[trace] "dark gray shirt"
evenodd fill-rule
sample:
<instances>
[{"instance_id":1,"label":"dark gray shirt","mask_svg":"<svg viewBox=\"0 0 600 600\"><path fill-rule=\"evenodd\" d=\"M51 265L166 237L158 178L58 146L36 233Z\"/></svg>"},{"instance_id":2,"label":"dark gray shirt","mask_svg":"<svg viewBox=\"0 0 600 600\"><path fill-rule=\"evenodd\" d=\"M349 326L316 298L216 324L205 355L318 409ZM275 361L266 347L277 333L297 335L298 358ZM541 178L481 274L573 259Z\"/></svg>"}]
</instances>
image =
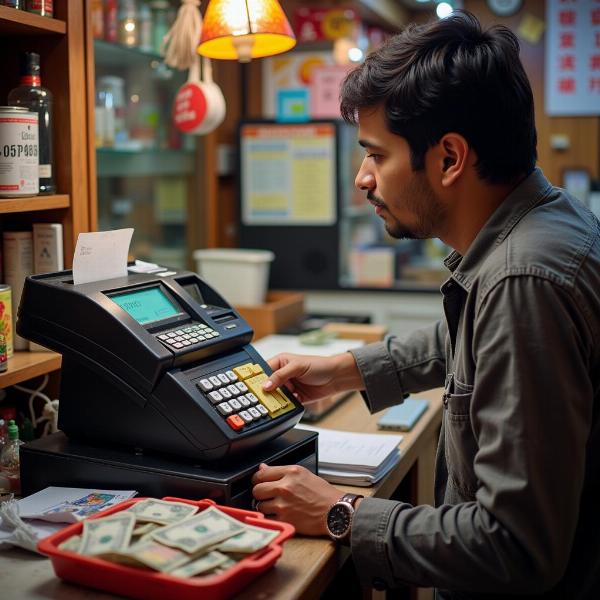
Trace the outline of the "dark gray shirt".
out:
<instances>
[{"instance_id":1,"label":"dark gray shirt","mask_svg":"<svg viewBox=\"0 0 600 600\"><path fill-rule=\"evenodd\" d=\"M580 203L549 183L537 168L504 200L479 233L464 257L454 252L445 261L452 274L443 286L445 320L401 339L391 336L380 342L353 351L366 386L365 398L372 412L396 403L408 393L445 386L443 419L436 462L435 507L369 498L360 503L352 528L352 553L364 584L392 588L402 583L436 587L439 598L489 598L488 594L539 595L545 598L600 598L600 222Z\"/></svg>"}]
</instances>

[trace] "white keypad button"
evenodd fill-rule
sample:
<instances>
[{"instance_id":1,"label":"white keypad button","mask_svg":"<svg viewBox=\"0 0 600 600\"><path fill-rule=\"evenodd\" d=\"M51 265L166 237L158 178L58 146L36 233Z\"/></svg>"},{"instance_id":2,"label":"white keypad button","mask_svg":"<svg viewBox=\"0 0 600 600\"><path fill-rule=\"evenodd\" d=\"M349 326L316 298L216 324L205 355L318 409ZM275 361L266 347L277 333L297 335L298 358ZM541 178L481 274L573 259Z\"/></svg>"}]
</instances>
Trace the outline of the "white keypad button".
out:
<instances>
[{"instance_id":1,"label":"white keypad button","mask_svg":"<svg viewBox=\"0 0 600 600\"><path fill-rule=\"evenodd\" d=\"M208 379L201 379L199 383L201 387L203 390L208 391L212 390L214 386L213 385Z\"/></svg>"},{"instance_id":2,"label":"white keypad button","mask_svg":"<svg viewBox=\"0 0 600 600\"><path fill-rule=\"evenodd\" d=\"M229 379L226 374L222 373L221 372L218 376L221 382L225 384L230 384Z\"/></svg>"},{"instance_id":3,"label":"white keypad button","mask_svg":"<svg viewBox=\"0 0 600 600\"><path fill-rule=\"evenodd\" d=\"M223 402L217 406L218 411L223 415L227 415L232 413L233 411L232 407L230 406L228 402Z\"/></svg>"},{"instance_id":4,"label":"white keypad button","mask_svg":"<svg viewBox=\"0 0 600 600\"><path fill-rule=\"evenodd\" d=\"M242 408L240 403L239 403L237 399L231 399L230 401L229 399L229 404L234 410L238 410Z\"/></svg>"},{"instance_id":5,"label":"white keypad button","mask_svg":"<svg viewBox=\"0 0 600 600\"><path fill-rule=\"evenodd\" d=\"M223 397L228 399L232 398L232 394L226 388L222 388L221 390L220 388L220 393L221 393Z\"/></svg>"},{"instance_id":6,"label":"white keypad button","mask_svg":"<svg viewBox=\"0 0 600 600\"><path fill-rule=\"evenodd\" d=\"M232 370L229 370L225 372L230 381L234 382L237 381L238 377L237 376Z\"/></svg>"},{"instance_id":7,"label":"white keypad button","mask_svg":"<svg viewBox=\"0 0 600 600\"><path fill-rule=\"evenodd\" d=\"M253 419L253 418L249 413L249 411L241 411L239 414L240 417L247 423L251 422Z\"/></svg>"},{"instance_id":8,"label":"white keypad button","mask_svg":"<svg viewBox=\"0 0 600 600\"><path fill-rule=\"evenodd\" d=\"M263 415L266 415L268 411L266 410L264 406L260 405L257 406L259 407L252 407L248 409L248 412L255 418L259 418ZM259 411L262 407L263 411Z\"/></svg>"},{"instance_id":9,"label":"white keypad button","mask_svg":"<svg viewBox=\"0 0 600 600\"><path fill-rule=\"evenodd\" d=\"M213 391L209 393L209 397L213 403L219 402L223 400L223 396L217 391Z\"/></svg>"},{"instance_id":10,"label":"white keypad button","mask_svg":"<svg viewBox=\"0 0 600 600\"><path fill-rule=\"evenodd\" d=\"M236 385L240 392L245 393L249 390L244 382L238 382L234 385Z\"/></svg>"},{"instance_id":11,"label":"white keypad button","mask_svg":"<svg viewBox=\"0 0 600 600\"><path fill-rule=\"evenodd\" d=\"M209 377L209 379L212 384L218 387L222 386L221 385L221 382L218 377L214 376Z\"/></svg>"},{"instance_id":12,"label":"white keypad button","mask_svg":"<svg viewBox=\"0 0 600 600\"><path fill-rule=\"evenodd\" d=\"M243 395L237 398L237 399L244 408L247 408L251 406L251 405L250 401L246 398L247 397Z\"/></svg>"},{"instance_id":13,"label":"white keypad button","mask_svg":"<svg viewBox=\"0 0 600 600\"><path fill-rule=\"evenodd\" d=\"M246 394L246 398L254 405L258 403L258 399L257 398L253 393L250 392Z\"/></svg>"},{"instance_id":14,"label":"white keypad button","mask_svg":"<svg viewBox=\"0 0 600 600\"><path fill-rule=\"evenodd\" d=\"M240 391L235 385L231 384L232 385L228 385L227 388L231 393L233 396L237 396L241 393Z\"/></svg>"}]
</instances>

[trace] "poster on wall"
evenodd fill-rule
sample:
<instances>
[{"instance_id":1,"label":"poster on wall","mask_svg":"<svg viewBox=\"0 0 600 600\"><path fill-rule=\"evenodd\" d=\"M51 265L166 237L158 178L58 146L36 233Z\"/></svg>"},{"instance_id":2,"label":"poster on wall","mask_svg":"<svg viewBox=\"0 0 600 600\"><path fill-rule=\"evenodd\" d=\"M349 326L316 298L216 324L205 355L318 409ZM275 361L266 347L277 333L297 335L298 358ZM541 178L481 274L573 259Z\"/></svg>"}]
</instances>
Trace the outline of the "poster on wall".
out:
<instances>
[{"instance_id":1,"label":"poster on wall","mask_svg":"<svg viewBox=\"0 0 600 600\"><path fill-rule=\"evenodd\" d=\"M263 114L267 119L276 117L277 97L278 90L287 89L310 88L313 78L314 70L319 67L334 64L332 51L299 51L286 53L280 56L266 58L262 60L262 80Z\"/></svg>"},{"instance_id":2,"label":"poster on wall","mask_svg":"<svg viewBox=\"0 0 600 600\"><path fill-rule=\"evenodd\" d=\"M546 0L545 84L545 105L546 113L551 116L593 116L600 115L600 0Z\"/></svg>"},{"instance_id":3,"label":"poster on wall","mask_svg":"<svg viewBox=\"0 0 600 600\"><path fill-rule=\"evenodd\" d=\"M246 124L241 126L240 155L242 166L241 195L241 215L244 225L333 225L336 221L336 131L333 123L308 123L304 124Z\"/></svg>"}]
</instances>

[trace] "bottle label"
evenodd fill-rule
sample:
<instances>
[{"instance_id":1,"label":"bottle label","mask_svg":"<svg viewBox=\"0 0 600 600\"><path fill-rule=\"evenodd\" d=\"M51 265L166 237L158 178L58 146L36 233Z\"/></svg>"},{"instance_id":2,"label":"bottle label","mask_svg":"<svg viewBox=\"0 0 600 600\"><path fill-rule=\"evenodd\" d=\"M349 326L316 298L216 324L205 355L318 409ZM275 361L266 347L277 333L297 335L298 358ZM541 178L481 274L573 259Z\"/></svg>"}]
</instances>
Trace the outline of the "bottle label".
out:
<instances>
[{"instance_id":1,"label":"bottle label","mask_svg":"<svg viewBox=\"0 0 600 600\"><path fill-rule=\"evenodd\" d=\"M40 76L29 75L25 75L20 77L20 84L34 87L38 87L41 86L41 80Z\"/></svg>"},{"instance_id":2,"label":"bottle label","mask_svg":"<svg viewBox=\"0 0 600 600\"><path fill-rule=\"evenodd\" d=\"M27 7L27 11L32 12L44 16L53 17L53 0L28 0Z\"/></svg>"},{"instance_id":3,"label":"bottle label","mask_svg":"<svg viewBox=\"0 0 600 600\"><path fill-rule=\"evenodd\" d=\"M48 164L40 164L39 167L39 177L42 178L51 178L52 176L52 165Z\"/></svg>"}]
</instances>

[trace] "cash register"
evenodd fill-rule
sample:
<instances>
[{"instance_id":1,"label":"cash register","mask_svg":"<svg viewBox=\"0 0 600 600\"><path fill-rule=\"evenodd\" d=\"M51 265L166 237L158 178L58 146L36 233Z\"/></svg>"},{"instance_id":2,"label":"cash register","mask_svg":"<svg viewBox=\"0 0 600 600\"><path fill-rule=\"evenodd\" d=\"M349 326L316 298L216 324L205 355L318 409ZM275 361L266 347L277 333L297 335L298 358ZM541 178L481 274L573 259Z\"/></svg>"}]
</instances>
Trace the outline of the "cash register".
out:
<instances>
[{"instance_id":1,"label":"cash register","mask_svg":"<svg viewBox=\"0 0 600 600\"><path fill-rule=\"evenodd\" d=\"M261 461L270 464L301 464L317 472L317 447L315 433L292 429L303 414L302 406L285 387L268 394L261 388L271 369L250 343L254 331L216 290L194 273L160 268L150 272L136 272L132 266L124 277L75 285L71 271L27 277L18 314L17 333L62 355L58 426L60 431L21 447L21 486L26 495L50 485L112 489L127 488L152 496L209 497L228 505L248 506L251 499L251 478Z\"/></svg>"}]
</instances>

